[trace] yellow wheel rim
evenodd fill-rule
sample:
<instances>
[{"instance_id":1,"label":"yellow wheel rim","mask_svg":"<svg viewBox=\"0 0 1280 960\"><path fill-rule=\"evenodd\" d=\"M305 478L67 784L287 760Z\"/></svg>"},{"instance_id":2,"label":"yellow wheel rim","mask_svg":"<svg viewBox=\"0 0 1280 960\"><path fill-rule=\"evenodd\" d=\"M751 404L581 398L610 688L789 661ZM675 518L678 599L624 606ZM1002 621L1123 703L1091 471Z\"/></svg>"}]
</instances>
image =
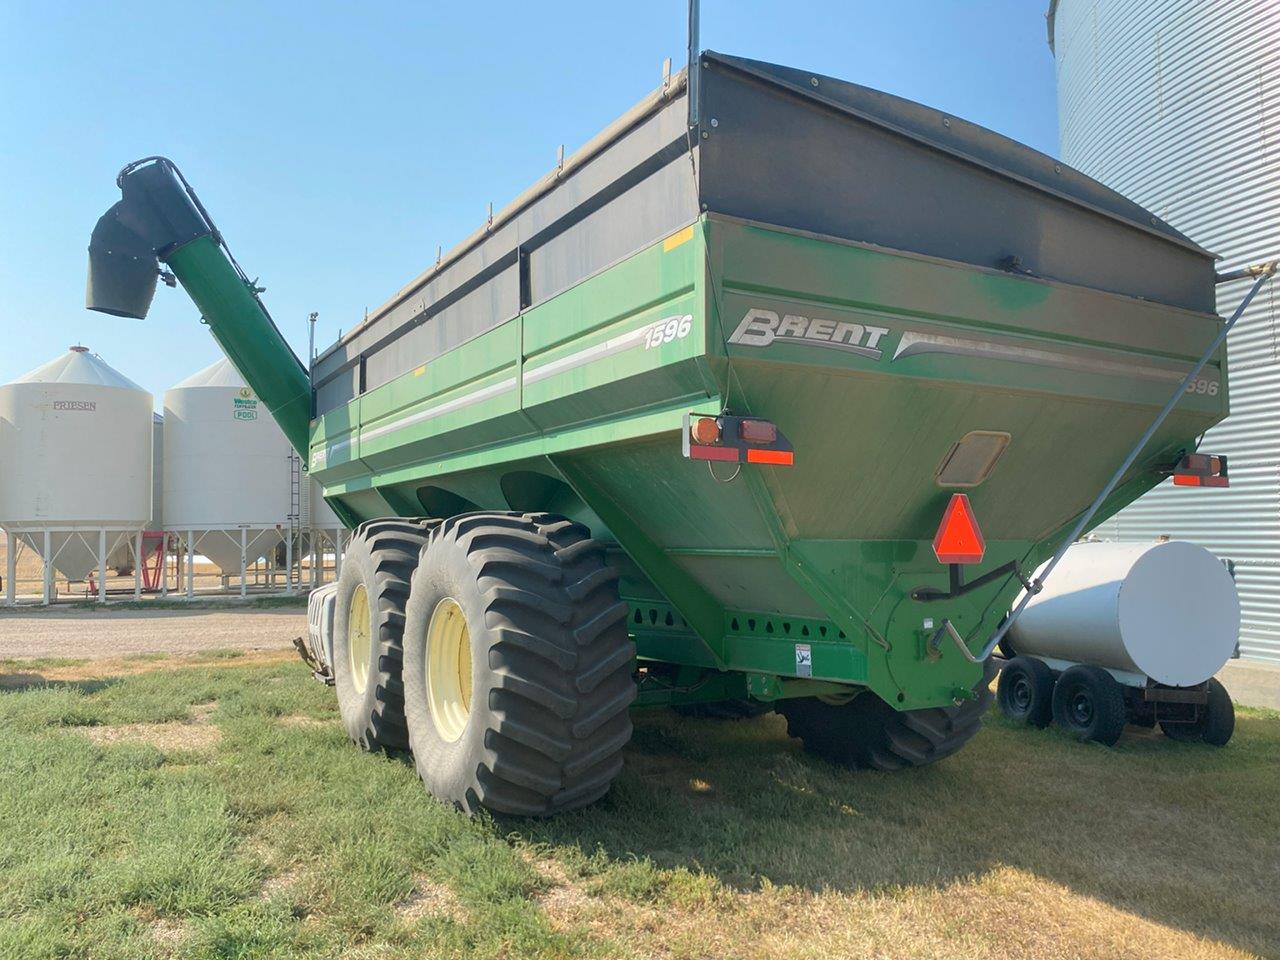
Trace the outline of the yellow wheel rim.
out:
<instances>
[{"instance_id":1,"label":"yellow wheel rim","mask_svg":"<svg viewBox=\"0 0 1280 960\"><path fill-rule=\"evenodd\" d=\"M349 602L347 639L349 675L356 692L362 694L367 689L369 674L369 664L371 656L370 610L367 590L363 583L356 587Z\"/></svg>"},{"instance_id":2,"label":"yellow wheel rim","mask_svg":"<svg viewBox=\"0 0 1280 960\"><path fill-rule=\"evenodd\" d=\"M425 675L427 697L434 724L441 737L448 742L457 741L465 728L470 711L472 692L472 657L469 633L464 613L458 603L452 598L445 598L439 602L433 612L428 628L426 642Z\"/></svg>"}]
</instances>

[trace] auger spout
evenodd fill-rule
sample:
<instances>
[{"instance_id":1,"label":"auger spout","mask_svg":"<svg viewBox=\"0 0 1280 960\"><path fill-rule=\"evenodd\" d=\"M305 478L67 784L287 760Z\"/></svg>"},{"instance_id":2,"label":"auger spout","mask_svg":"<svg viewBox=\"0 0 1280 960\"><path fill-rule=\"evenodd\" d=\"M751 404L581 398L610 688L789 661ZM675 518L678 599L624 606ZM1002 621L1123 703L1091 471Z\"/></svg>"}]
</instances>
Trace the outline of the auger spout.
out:
<instances>
[{"instance_id":1,"label":"auger spout","mask_svg":"<svg viewBox=\"0 0 1280 960\"><path fill-rule=\"evenodd\" d=\"M86 307L116 316L145 319L164 263L192 299L222 349L270 412L293 447L306 458L311 418L311 386L308 372L282 336L258 295L259 291L234 260L207 212L174 164L164 157L150 157L126 166L117 179L123 197L100 218L90 238Z\"/></svg>"}]
</instances>

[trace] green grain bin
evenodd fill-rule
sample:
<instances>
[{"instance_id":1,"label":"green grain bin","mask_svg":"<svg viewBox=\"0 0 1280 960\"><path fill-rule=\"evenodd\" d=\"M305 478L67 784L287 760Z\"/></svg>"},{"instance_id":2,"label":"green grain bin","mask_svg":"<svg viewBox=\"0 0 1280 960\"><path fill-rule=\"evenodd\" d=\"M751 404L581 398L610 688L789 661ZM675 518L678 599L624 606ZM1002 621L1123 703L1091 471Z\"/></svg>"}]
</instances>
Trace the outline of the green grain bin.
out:
<instances>
[{"instance_id":1,"label":"green grain bin","mask_svg":"<svg viewBox=\"0 0 1280 960\"><path fill-rule=\"evenodd\" d=\"M302 453L336 512L357 531L335 597L332 670L347 731L368 749L411 749L428 788L463 807L542 815L598 799L620 768L632 704L777 706L806 747L839 762L885 770L928 763L955 751L978 729L990 674L939 633L945 621L980 652L1030 572L1054 550L1218 332L1212 256L1136 204L1045 156L956 118L842 80L705 52L695 111L683 75L671 79L390 299L306 370L291 353L189 187L168 161L146 160L121 174L123 198L98 224L90 250L89 307L142 317L161 261L189 293L220 343ZM1099 522L1155 485L1228 409L1221 351L1145 449L1095 520ZM965 493L986 541L982 562L959 568L939 563L931 544L954 493Z\"/></svg>"}]
</instances>

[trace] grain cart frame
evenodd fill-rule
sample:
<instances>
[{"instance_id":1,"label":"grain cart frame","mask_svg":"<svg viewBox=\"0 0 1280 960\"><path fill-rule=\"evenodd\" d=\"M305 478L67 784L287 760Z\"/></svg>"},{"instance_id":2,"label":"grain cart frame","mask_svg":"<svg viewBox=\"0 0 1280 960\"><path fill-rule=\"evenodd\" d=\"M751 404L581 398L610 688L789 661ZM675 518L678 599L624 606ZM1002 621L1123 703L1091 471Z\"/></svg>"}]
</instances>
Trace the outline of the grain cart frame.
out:
<instances>
[{"instance_id":1,"label":"grain cart frame","mask_svg":"<svg viewBox=\"0 0 1280 960\"><path fill-rule=\"evenodd\" d=\"M777 703L807 747L835 760L883 769L922 764L947 756L973 736L990 695L981 654L1029 571L1048 558L1218 334L1212 256L1142 208L1042 154L935 110L829 77L709 52L701 55L696 108L683 73L665 83L304 368L292 354L192 190L167 160L139 161L121 173L122 200L99 221L90 248L89 308L143 317L162 262L193 299L213 334L307 460L334 511L357 532L335 603L333 664L348 732L369 748L413 747L429 787L464 807L542 814L595 800L619 768L627 704L688 704L744 698ZM1202 370L1214 389L1185 394L1096 513L1097 523L1154 486L1228 409L1223 349ZM986 535L985 557L962 584L930 549L943 510L957 491L966 493ZM430 688L450 672L428 655L428 634L457 655L449 692ZM476 717L451 741L447 713ZM366 685L358 698L350 681L368 651ZM704 440L719 451L705 464L687 456ZM939 619L965 646L935 643Z\"/></svg>"}]
</instances>

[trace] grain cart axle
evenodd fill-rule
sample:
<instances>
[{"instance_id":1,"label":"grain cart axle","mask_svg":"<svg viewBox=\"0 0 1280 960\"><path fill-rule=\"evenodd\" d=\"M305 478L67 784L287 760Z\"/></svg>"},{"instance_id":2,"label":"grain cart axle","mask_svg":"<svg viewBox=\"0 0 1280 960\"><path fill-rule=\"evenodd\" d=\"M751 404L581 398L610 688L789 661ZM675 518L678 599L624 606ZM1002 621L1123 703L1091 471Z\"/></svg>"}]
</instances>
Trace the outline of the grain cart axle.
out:
<instances>
[{"instance_id":1,"label":"grain cart axle","mask_svg":"<svg viewBox=\"0 0 1280 960\"><path fill-rule=\"evenodd\" d=\"M661 86L404 287L304 369L288 348L204 208L170 162L152 158L124 169L120 200L97 225L90 248L89 307L141 318L160 275L182 285L251 387L266 401L355 537L311 650L320 674L331 673L349 735L368 749L410 749L430 790L461 807L543 815L596 800L620 769L632 704L719 705L730 714L775 704L807 748L840 763L884 769L922 765L952 754L976 732L989 698L986 648L1019 590L1082 518L1097 524L1161 481L1228 410L1223 350L1215 349L1199 374L1207 389L1186 393L1148 436L1155 414L1218 336L1212 256L1144 209L1047 157L954 117L828 76L707 52ZM1103 503L1085 510L1123 464Z\"/></svg>"}]
</instances>

